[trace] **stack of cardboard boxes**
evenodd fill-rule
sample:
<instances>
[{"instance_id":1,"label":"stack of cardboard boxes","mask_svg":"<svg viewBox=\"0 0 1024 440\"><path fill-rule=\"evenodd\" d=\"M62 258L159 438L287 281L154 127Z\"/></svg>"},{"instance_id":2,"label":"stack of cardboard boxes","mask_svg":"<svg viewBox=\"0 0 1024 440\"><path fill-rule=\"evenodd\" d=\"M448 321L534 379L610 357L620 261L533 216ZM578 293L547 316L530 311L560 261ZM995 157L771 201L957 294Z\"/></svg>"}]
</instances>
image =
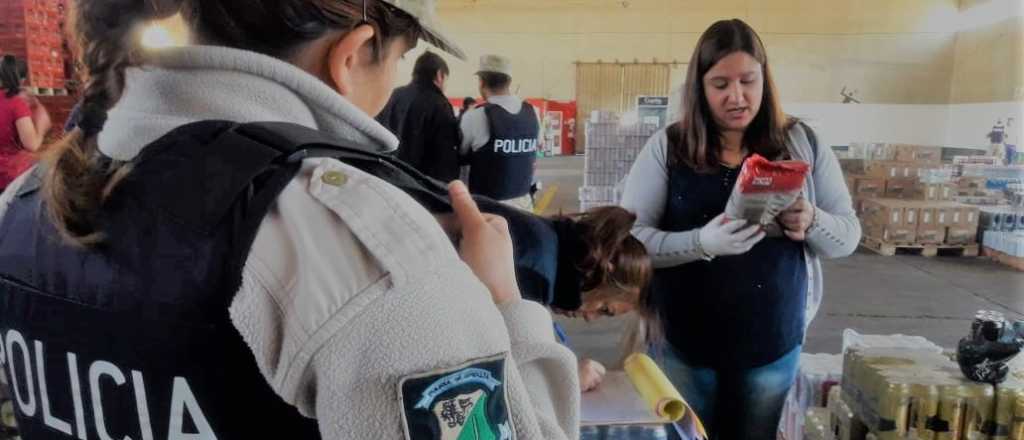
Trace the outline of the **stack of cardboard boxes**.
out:
<instances>
[{"instance_id":1,"label":"stack of cardboard boxes","mask_svg":"<svg viewBox=\"0 0 1024 440\"><path fill-rule=\"evenodd\" d=\"M959 194L957 185L953 183L953 171L941 164L941 148L900 144L870 144L869 155L873 159L842 159L841 164L867 239L883 243L901 245L965 245L977 243L979 208L951 201Z\"/></svg>"}]
</instances>

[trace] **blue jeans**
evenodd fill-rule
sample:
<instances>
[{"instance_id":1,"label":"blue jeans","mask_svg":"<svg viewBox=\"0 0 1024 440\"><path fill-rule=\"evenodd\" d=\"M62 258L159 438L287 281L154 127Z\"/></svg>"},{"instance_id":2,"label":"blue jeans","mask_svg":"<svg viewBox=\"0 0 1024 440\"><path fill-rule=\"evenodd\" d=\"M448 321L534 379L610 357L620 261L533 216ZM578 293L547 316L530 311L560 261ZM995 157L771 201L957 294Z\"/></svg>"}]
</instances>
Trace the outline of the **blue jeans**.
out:
<instances>
[{"instance_id":1,"label":"blue jeans","mask_svg":"<svg viewBox=\"0 0 1024 440\"><path fill-rule=\"evenodd\" d=\"M796 378L801 350L800 346L768 365L746 369L724 370L689 366L684 363L674 349L667 345L652 349L652 354L661 368L701 419L712 440L775 440L785 399ZM678 438L671 428L669 439Z\"/></svg>"}]
</instances>

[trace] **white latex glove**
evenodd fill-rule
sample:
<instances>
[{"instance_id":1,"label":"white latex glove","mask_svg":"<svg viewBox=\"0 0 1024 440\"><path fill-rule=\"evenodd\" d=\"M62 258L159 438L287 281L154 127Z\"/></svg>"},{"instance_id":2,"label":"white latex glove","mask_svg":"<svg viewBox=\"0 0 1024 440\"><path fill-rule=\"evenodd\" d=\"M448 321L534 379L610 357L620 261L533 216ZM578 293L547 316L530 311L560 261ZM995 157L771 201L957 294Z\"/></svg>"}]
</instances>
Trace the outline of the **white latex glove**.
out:
<instances>
[{"instance_id":1,"label":"white latex glove","mask_svg":"<svg viewBox=\"0 0 1024 440\"><path fill-rule=\"evenodd\" d=\"M606 373L606 368L598 362L592 359L581 359L578 364L578 369L581 391L585 393L594 390L600 386Z\"/></svg>"},{"instance_id":2,"label":"white latex glove","mask_svg":"<svg viewBox=\"0 0 1024 440\"><path fill-rule=\"evenodd\" d=\"M699 231L699 238L701 246L706 253L712 256L725 256L740 255L749 251L752 247L765 238L766 234L759 225L754 225L744 228L747 224L746 220L734 220L726 221L724 212L713 219Z\"/></svg>"}]
</instances>

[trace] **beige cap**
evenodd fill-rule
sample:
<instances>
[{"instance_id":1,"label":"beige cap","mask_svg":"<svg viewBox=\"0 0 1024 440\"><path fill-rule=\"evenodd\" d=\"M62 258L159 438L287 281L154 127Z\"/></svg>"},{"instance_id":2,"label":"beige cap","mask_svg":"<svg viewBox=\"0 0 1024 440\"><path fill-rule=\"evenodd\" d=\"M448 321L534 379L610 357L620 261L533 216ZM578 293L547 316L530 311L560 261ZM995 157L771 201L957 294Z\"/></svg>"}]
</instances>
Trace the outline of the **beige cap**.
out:
<instances>
[{"instance_id":1,"label":"beige cap","mask_svg":"<svg viewBox=\"0 0 1024 440\"><path fill-rule=\"evenodd\" d=\"M477 73L488 72L495 73L499 73L511 76L511 62L508 58L498 55L484 55L480 57L480 66Z\"/></svg>"},{"instance_id":2,"label":"beige cap","mask_svg":"<svg viewBox=\"0 0 1024 440\"><path fill-rule=\"evenodd\" d=\"M440 32L436 16L436 0L382 0L382 1L395 7L417 19L418 22L424 30L423 40L452 55L462 60L466 59L464 52L449 38Z\"/></svg>"}]
</instances>

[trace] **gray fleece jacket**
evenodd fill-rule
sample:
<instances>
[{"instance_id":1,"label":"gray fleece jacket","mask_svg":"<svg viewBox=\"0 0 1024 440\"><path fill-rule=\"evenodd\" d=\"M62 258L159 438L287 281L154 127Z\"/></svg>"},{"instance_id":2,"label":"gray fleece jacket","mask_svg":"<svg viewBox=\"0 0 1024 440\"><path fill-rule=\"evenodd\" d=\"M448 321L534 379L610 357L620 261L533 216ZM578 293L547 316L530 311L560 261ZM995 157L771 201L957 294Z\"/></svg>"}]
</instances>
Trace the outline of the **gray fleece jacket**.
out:
<instances>
[{"instance_id":1,"label":"gray fleece jacket","mask_svg":"<svg viewBox=\"0 0 1024 440\"><path fill-rule=\"evenodd\" d=\"M805 191L807 198L816 208L814 223L808 232L805 247L809 278L806 308L806 326L810 325L820 306L823 294L823 282L820 258L838 258L848 256L856 250L861 237L861 228L836 156L828 146L818 146L816 154L801 124L797 124L788 133L789 149L794 158L806 161L812 165L812 172L806 180ZM696 261L701 258L697 243L699 231L667 232L659 229L668 193L668 142L665 129L652 136L632 167L625 184L621 206L637 214L637 221L632 233L646 246L655 268L671 267Z\"/></svg>"}]
</instances>

